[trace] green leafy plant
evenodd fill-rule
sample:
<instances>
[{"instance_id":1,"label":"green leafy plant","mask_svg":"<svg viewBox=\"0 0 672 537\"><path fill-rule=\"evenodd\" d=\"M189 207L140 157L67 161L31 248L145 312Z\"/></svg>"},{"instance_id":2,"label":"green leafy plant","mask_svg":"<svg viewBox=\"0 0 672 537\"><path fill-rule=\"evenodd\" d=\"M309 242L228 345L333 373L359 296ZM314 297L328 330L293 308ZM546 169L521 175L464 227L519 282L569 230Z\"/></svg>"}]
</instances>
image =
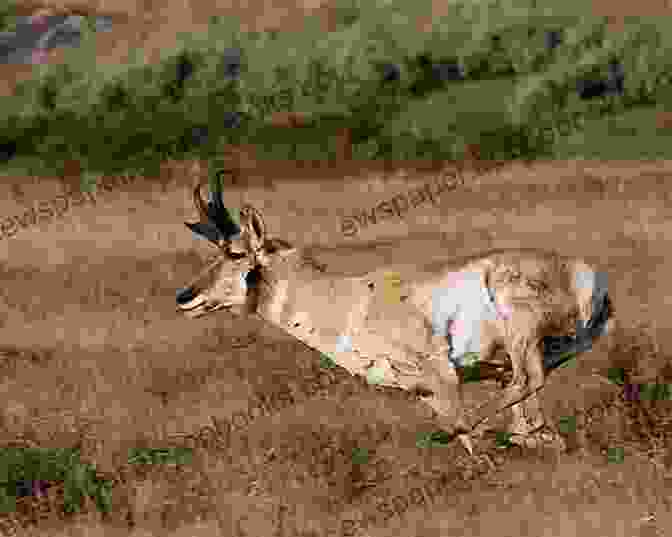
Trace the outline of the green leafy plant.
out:
<instances>
[{"instance_id":1,"label":"green leafy plant","mask_svg":"<svg viewBox=\"0 0 672 537\"><path fill-rule=\"evenodd\" d=\"M434 447L442 447L447 445L450 443L451 439L447 432L440 430L442 431L437 431L419 434L416 440L416 447L423 449Z\"/></svg>"},{"instance_id":2,"label":"green leafy plant","mask_svg":"<svg viewBox=\"0 0 672 537\"><path fill-rule=\"evenodd\" d=\"M14 5L7 2L3 2L0 6L0 32L13 32L16 28L16 17Z\"/></svg>"},{"instance_id":3,"label":"green leafy plant","mask_svg":"<svg viewBox=\"0 0 672 537\"><path fill-rule=\"evenodd\" d=\"M608 462L613 463L622 463L624 460L624 451L623 447L609 447L607 450L607 458Z\"/></svg>"},{"instance_id":4,"label":"green leafy plant","mask_svg":"<svg viewBox=\"0 0 672 537\"><path fill-rule=\"evenodd\" d=\"M619 385L623 385L625 382L625 370L622 368L609 368L607 375L608 380L615 384Z\"/></svg>"},{"instance_id":5,"label":"green leafy plant","mask_svg":"<svg viewBox=\"0 0 672 537\"><path fill-rule=\"evenodd\" d=\"M466 383L471 382L478 382L482 380L480 364L478 363L479 353L473 352L468 352L462 358L464 365L462 381Z\"/></svg>"},{"instance_id":6,"label":"green leafy plant","mask_svg":"<svg viewBox=\"0 0 672 537\"><path fill-rule=\"evenodd\" d=\"M329 354L321 354L320 359L320 366L324 368L330 369L335 368L337 364L336 363L335 361L332 353L327 353Z\"/></svg>"},{"instance_id":7,"label":"green leafy plant","mask_svg":"<svg viewBox=\"0 0 672 537\"><path fill-rule=\"evenodd\" d=\"M434 18L430 32L418 32L407 22L420 8L417 3L393 1L350 2L338 7L336 30L325 33L316 17L309 17L302 32L243 32L235 17L213 18L206 32L184 35L175 47L162 50L159 64L147 65L144 51L138 50L127 63L105 66L94 63L93 32L83 29L85 46L66 51L63 64L36 66L34 77L18 85L16 94L0 101L0 130L3 139L18 142L10 164L13 171L28 167L33 174L50 174L68 160L81 160L83 172L109 174L136 168L155 175L162 159L216 159L224 145L244 143L256 145L258 158L322 159L335 157L334 131L347 125L352 131L354 158L460 159L466 144L479 144L482 159L561 158L615 151L594 128L607 118L668 99L672 65L666 54L671 36L663 19L641 18L633 21L623 33L606 32L606 20L550 2L451 3L446 16ZM577 85L587 77L607 78L614 60L622 67L621 93L587 100L577 94ZM266 123L275 112L299 112L311 118L307 128L277 130ZM210 133L207 143L184 135L198 125L206 125ZM234 112L243 119L235 125L221 119ZM239 60L223 60L230 50L240 50ZM655 146L656 157L669 150L665 144ZM549 48L548 32L556 36ZM635 154L636 144L626 144Z\"/></svg>"},{"instance_id":8,"label":"green leafy plant","mask_svg":"<svg viewBox=\"0 0 672 537\"><path fill-rule=\"evenodd\" d=\"M16 496L8 491L6 487L0 486L0 513L10 513L16 511Z\"/></svg>"},{"instance_id":9,"label":"green leafy plant","mask_svg":"<svg viewBox=\"0 0 672 537\"><path fill-rule=\"evenodd\" d=\"M664 401L669 400L672 396L672 385L668 384L655 383L639 384L639 395L640 399L653 401L654 400L659 400Z\"/></svg>"},{"instance_id":10,"label":"green leafy plant","mask_svg":"<svg viewBox=\"0 0 672 537\"><path fill-rule=\"evenodd\" d=\"M175 447L173 448L134 448L130 450L128 460L129 464L190 464L192 460L193 450L185 448Z\"/></svg>"},{"instance_id":11,"label":"green leafy plant","mask_svg":"<svg viewBox=\"0 0 672 537\"><path fill-rule=\"evenodd\" d=\"M496 446L501 449L505 449L513 446L513 444L510 440L513 434L505 431L496 431Z\"/></svg>"},{"instance_id":12,"label":"green leafy plant","mask_svg":"<svg viewBox=\"0 0 672 537\"><path fill-rule=\"evenodd\" d=\"M18 482L60 482L64 483L63 510L67 513L79 512L83 496L92 498L101 512L110 512L112 505L113 481L99 478L93 465L82 463L79 459L79 450L74 449L12 448L2 448L0 452L0 512L10 512L16 508L16 488ZM192 460L192 449L176 447L174 448L134 449L129 452L128 462L132 464L190 464Z\"/></svg>"},{"instance_id":13,"label":"green leafy plant","mask_svg":"<svg viewBox=\"0 0 672 537\"><path fill-rule=\"evenodd\" d=\"M576 431L576 416L564 416L559 419L558 427L559 431L564 434L568 434Z\"/></svg>"},{"instance_id":14,"label":"green leafy plant","mask_svg":"<svg viewBox=\"0 0 672 537\"><path fill-rule=\"evenodd\" d=\"M366 448L353 448L352 459L353 464L359 464L357 465L366 464L369 460L370 455Z\"/></svg>"},{"instance_id":15,"label":"green leafy plant","mask_svg":"<svg viewBox=\"0 0 672 537\"><path fill-rule=\"evenodd\" d=\"M20 481L60 481L64 482L64 512L79 512L82 496L88 496L93 498L99 509L104 510L109 508L109 497L112 484L96 477L95 469L91 465L82 463L79 459L79 450L74 449L12 448L0 449L0 502L4 509L16 504L16 483Z\"/></svg>"}]
</instances>

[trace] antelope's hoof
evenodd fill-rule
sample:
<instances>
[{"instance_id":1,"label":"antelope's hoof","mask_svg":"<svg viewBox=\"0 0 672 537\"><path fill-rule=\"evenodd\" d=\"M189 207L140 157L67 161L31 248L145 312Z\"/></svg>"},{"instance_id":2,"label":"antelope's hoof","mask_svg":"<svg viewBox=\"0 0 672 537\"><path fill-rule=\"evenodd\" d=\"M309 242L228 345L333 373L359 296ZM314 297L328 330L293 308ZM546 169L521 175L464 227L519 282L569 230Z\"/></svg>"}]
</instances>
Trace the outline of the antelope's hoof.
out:
<instances>
[{"instance_id":1,"label":"antelope's hoof","mask_svg":"<svg viewBox=\"0 0 672 537\"><path fill-rule=\"evenodd\" d=\"M467 435L472 432L472 429L468 427L468 426L461 422L456 423L452 420L445 420L439 419L439 424L441 429L452 439L459 436L463 435Z\"/></svg>"},{"instance_id":2,"label":"antelope's hoof","mask_svg":"<svg viewBox=\"0 0 672 537\"><path fill-rule=\"evenodd\" d=\"M563 437L558 432L543 429L531 434L514 434L508 439L512 444L520 446L527 449L532 449L536 450L540 449L549 450L560 453L566 452L567 446Z\"/></svg>"},{"instance_id":3,"label":"antelope's hoof","mask_svg":"<svg viewBox=\"0 0 672 537\"><path fill-rule=\"evenodd\" d=\"M474 456L474 447L473 442L469 434L465 433L460 433L456 435L463 446L470 456Z\"/></svg>"},{"instance_id":4,"label":"antelope's hoof","mask_svg":"<svg viewBox=\"0 0 672 537\"><path fill-rule=\"evenodd\" d=\"M448 425L450 426L442 425L441 428L447 435L451 441L457 438L470 456L474 454L474 445L470 433L471 431L461 424Z\"/></svg>"}]
</instances>

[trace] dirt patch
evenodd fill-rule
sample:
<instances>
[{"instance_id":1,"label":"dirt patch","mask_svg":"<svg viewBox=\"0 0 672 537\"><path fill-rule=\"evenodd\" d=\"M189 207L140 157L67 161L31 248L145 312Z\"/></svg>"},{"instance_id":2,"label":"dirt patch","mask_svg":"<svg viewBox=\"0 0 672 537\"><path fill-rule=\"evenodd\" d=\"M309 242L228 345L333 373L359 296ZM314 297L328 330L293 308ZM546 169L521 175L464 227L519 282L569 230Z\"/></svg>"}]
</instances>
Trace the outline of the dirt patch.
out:
<instances>
[{"instance_id":1,"label":"dirt patch","mask_svg":"<svg viewBox=\"0 0 672 537\"><path fill-rule=\"evenodd\" d=\"M430 410L403 392L373 387L339 369L323 369L318 354L269 326L222 316L191 322L178 316L174 307L174 291L185 284L214 252L191 235L181 222L196 220L185 181L128 184L101 195L99 203L72 208L56 222L26 230L2 241L2 320L3 446L80 447L84 459L115 481L112 513L104 516L84 504L82 514L58 515L59 483L54 483L46 496L20 499L16 512L6 516L3 524L31 524L43 534L59 535L76 522L91 532L212 533L303 531L321 535L390 535L404 532L478 534L500 525L513 535L525 530L548 535L582 531L584 521L609 512L604 532L609 534L617 497L634 507L618 511L619 521L635 535L656 535L670 511L666 498L671 461L663 448L669 440L670 401L634 400L626 394L625 384L669 382L670 358L666 353L667 219L662 163L655 172L595 163L581 171L555 163L494 176L475 177L430 206L407 213L403 229L382 223L356 238L362 248L344 265L365 268L421 256L460 257L490 248L551 245L566 253L582 255L606 270L620 328L611 341L605 340L571 366L552 372L542 400L548 416L565 437L570 451L559 458L551 452L500 447L494 431L506 427L506 415L478 442L479 459L469 459L457 444L420 449L417 438L436 427ZM338 265L345 243L339 238L339 216L353 210L353 193L379 180L352 175L337 192L332 174L306 169L300 182L276 181L272 205L261 188L246 191L247 199L266 208L272 233L298 237L321 220L323 238L313 250L319 259ZM128 449L179 446L195 450L193 463L174 466L128 464ZM422 171L396 183L391 179L370 187L362 205L408 189L408 180L423 183ZM494 382L467 384L466 400L477 403L498 387ZM606 379L615 368L625 371L620 385ZM643 183L659 194L654 198L636 194ZM551 508L543 502L550 497L562 499ZM440 520L461 520L447 530ZM281 211L300 205L290 218ZM536 506L536 517L529 517L529 502ZM600 188L591 186L595 176L601 177ZM300 184L307 194L297 199ZM330 196L313 194L324 188Z\"/></svg>"},{"instance_id":2,"label":"dirt patch","mask_svg":"<svg viewBox=\"0 0 672 537\"><path fill-rule=\"evenodd\" d=\"M36 224L0 241L0 380L3 399L0 446L73 447L115 484L111 514L104 516L85 498L79 514L63 515L64 483L46 483L43 494L18 498L16 511L0 516L1 533L65 536L77 531L91 535L310 535L314 536L393 535L580 535L586 533L654 537L670 526L670 401L633 399L627 385L670 382L668 294L669 162L574 162L502 167L495 172L470 174L463 187L397 221L370 226L356 237L362 253L344 260L340 219L409 189L407 178L394 179L398 163L325 165L257 162L251 155L237 185L227 185L227 206L251 200L264 211L272 232L303 245L313 245L321 258L360 270L387 261L414 259L429 255L459 256L499 247L550 247L585 258L607 271L619 327L611 342L604 341L574 364L551 373L542 398L546 413L565 438L570 450L564 455L500 446L493 431L486 431L478 447L481 459L469 459L458 445L418 448L418 436L436 427L430 412L406 393L369 386L339 369L323 369L316 353L269 326L219 316L189 323L174 312L174 292L198 271L212 251L180 223L197 219L189 198L187 165L167 165L159 182L138 182L101 193L100 202L79 205L53 220ZM120 12L120 22L97 43L101 61L119 62L143 41L153 53L174 43L177 23L196 29L211 15L235 9L252 25L294 28L307 10L318 9L329 25L329 5L216 5L205 3L166 6L118 2L95 6L101 13ZM34 202L63 194L62 183L21 177L1 184L3 216L21 215ZM128 463L128 448L180 446L195 450L191 464L137 465ZM407 177L419 184L437 170L436 162L407 167ZM496 388L495 383L468 384L466 399L474 404ZM3 80L11 82L31 69L2 65ZM623 369L622 385L606 380L616 369ZM491 427L503 430L507 415Z\"/></svg>"}]
</instances>

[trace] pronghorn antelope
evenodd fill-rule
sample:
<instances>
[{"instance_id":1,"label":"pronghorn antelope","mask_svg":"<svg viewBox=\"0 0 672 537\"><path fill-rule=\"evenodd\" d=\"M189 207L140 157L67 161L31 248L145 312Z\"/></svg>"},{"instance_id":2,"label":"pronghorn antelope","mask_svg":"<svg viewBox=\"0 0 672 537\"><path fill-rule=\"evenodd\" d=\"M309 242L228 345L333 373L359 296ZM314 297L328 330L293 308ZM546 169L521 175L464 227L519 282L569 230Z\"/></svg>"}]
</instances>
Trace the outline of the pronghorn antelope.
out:
<instances>
[{"instance_id":1,"label":"pronghorn antelope","mask_svg":"<svg viewBox=\"0 0 672 537\"><path fill-rule=\"evenodd\" d=\"M394 386L414 392L437 412L442 427L459 438L470 453L473 449L469 434L475 427L506 408L513 407L513 435L525 443L539 434L545 421L536 393L544 385L546 371L559 363L568 352L587 350L592 340L607 332L612 307L601 274L583 261L540 250L498 250L460 261L407 266L395 270L398 301L386 299L390 267L351 277L332 273L306 251L278 238L269 238L261 212L246 204L240 211L240 229L233 229L219 192L209 204L201 196L202 182L193 189L193 200L202 222L185 225L217 246L221 253L201 274L177 294L177 309L192 318L223 309L239 314L254 314L279 327L321 353L330 353L338 365L383 385ZM461 385L467 357L477 355L479 364L497 364L495 357L500 349L509 356L512 380L485 404L468 413L463 407Z\"/></svg>"}]
</instances>

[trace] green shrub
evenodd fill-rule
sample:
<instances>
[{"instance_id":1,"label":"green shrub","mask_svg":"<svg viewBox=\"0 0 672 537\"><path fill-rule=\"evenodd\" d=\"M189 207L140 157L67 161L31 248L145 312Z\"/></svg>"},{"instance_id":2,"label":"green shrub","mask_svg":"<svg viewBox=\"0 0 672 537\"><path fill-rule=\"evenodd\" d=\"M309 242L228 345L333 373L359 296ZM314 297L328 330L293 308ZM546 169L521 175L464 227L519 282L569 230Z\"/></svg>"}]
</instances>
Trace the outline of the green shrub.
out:
<instances>
[{"instance_id":1,"label":"green shrub","mask_svg":"<svg viewBox=\"0 0 672 537\"><path fill-rule=\"evenodd\" d=\"M101 510L109 510L111 483L98 479L93 467L79 461L79 450L65 449L22 448L2 448L0 452L0 504L3 509L14 509L16 500L16 484L20 481L64 481L64 512L78 512L83 495L92 497Z\"/></svg>"},{"instance_id":2,"label":"green shrub","mask_svg":"<svg viewBox=\"0 0 672 537\"><path fill-rule=\"evenodd\" d=\"M147 65L140 49L126 65L98 65L92 55L95 32L85 32L83 47L64 50L65 62L61 65L36 66L34 77L18 86L16 94L0 101L0 139L16 142L16 156L9 167L30 166L32 172L61 171L64 161L78 159L84 171L94 174L121 173L130 167L155 174L162 159L216 158L226 144L257 144L259 158L323 159L335 156L334 132L343 126L351 127L354 158L459 158L466 144L480 144L482 159L570 157L582 132L593 143L586 126L642 106L667 99L671 71L665 51L670 39L664 20L636 19L623 33L607 32L606 19L588 16L587 8L531 1L455 2L448 5L446 16L434 18L430 32L416 32L414 20L419 9L428 14L431 2L369 1L351 1L337 8L337 30L325 34L317 18L309 16L302 32L242 32L235 17L213 18L207 32L184 35L174 48L162 50L159 64ZM610 63L617 62L624 74L623 92L593 99L582 98L576 88L588 78L609 77ZM309 128L277 130L266 125L273 113L298 111L309 116ZM239 65L225 58L233 50L240 50ZM201 138L190 135L193 129L207 130L208 136ZM549 46L549 31L555 36Z\"/></svg>"}]
</instances>

